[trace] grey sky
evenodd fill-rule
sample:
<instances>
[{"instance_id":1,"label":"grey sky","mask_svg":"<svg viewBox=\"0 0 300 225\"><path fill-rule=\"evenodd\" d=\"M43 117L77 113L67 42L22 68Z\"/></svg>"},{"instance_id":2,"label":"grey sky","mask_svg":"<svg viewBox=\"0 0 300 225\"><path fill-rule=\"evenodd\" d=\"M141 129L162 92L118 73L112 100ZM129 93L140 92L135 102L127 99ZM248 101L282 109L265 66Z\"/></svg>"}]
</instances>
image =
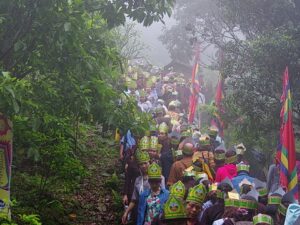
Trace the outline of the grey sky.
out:
<instances>
[{"instance_id":1,"label":"grey sky","mask_svg":"<svg viewBox=\"0 0 300 225\"><path fill-rule=\"evenodd\" d=\"M150 27L143 27L140 23L139 25L138 23L136 27L138 31L140 31L142 42L147 46L147 50L143 54L145 58L146 58L154 65L160 66L164 66L168 64L171 60L169 56L168 52L164 45L160 42L158 38L163 32L163 30L164 24L160 22L155 22L157 23L153 23ZM171 18L167 17L165 17L165 25L168 27L172 26L175 22L175 20Z\"/></svg>"}]
</instances>

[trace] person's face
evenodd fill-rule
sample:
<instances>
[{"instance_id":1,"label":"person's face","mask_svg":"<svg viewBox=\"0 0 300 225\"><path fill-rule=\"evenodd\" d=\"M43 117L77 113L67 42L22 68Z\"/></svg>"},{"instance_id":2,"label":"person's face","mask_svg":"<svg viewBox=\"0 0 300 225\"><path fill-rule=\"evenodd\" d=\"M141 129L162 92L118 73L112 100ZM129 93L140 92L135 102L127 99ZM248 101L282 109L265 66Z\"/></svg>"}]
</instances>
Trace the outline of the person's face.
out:
<instances>
[{"instance_id":1,"label":"person's face","mask_svg":"<svg viewBox=\"0 0 300 225\"><path fill-rule=\"evenodd\" d=\"M157 191L159 189L161 181L160 179L149 179L149 181L150 187L152 191Z\"/></svg>"},{"instance_id":2,"label":"person's face","mask_svg":"<svg viewBox=\"0 0 300 225\"><path fill-rule=\"evenodd\" d=\"M175 138L172 137L171 141L171 145L174 147L177 147L179 143L179 141Z\"/></svg>"},{"instance_id":3,"label":"person's face","mask_svg":"<svg viewBox=\"0 0 300 225\"><path fill-rule=\"evenodd\" d=\"M231 191L232 191L232 187L228 184L223 184L221 188L222 191L227 193Z\"/></svg>"},{"instance_id":4,"label":"person's face","mask_svg":"<svg viewBox=\"0 0 300 225\"><path fill-rule=\"evenodd\" d=\"M217 192L213 191L215 192L211 192L208 197L207 199L211 200L213 204L217 201Z\"/></svg>"},{"instance_id":5,"label":"person's face","mask_svg":"<svg viewBox=\"0 0 300 225\"><path fill-rule=\"evenodd\" d=\"M150 131L150 136L156 136L156 131Z\"/></svg>"},{"instance_id":6,"label":"person's face","mask_svg":"<svg viewBox=\"0 0 300 225\"><path fill-rule=\"evenodd\" d=\"M188 217L189 218L196 218L198 216L200 212L202 207L201 206L201 205L193 203L194 202L187 202L186 209Z\"/></svg>"},{"instance_id":7,"label":"person's face","mask_svg":"<svg viewBox=\"0 0 300 225\"><path fill-rule=\"evenodd\" d=\"M210 181L208 180L206 180L201 183L204 183L202 184L206 187L207 191L210 184Z\"/></svg>"},{"instance_id":8,"label":"person's face","mask_svg":"<svg viewBox=\"0 0 300 225\"><path fill-rule=\"evenodd\" d=\"M158 153L154 150L150 149L149 148L148 153L150 157L150 158L154 158L157 154Z\"/></svg>"},{"instance_id":9,"label":"person's face","mask_svg":"<svg viewBox=\"0 0 300 225\"><path fill-rule=\"evenodd\" d=\"M258 198L259 202L265 205L267 205L268 201L268 197L266 196L262 196L264 197L260 197Z\"/></svg>"},{"instance_id":10,"label":"person's face","mask_svg":"<svg viewBox=\"0 0 300 225\"><path fill-rule=\"evenodd\" d=\"M241 187L241 194L246 194L251 191L251 187L252 189L251 185L245 184L244 183Z\"/></svg>"},{"instance_id":11,"label":"person's face","mask_svg":"<svg viewBox=\"0 0 300 225\"><path fill-rule=\"evenodd\" d=\"M161 112L160 112L156 114L156 117L160 117L158 118L163 117L163 113Z\"/></svg>"},{"instance_id":12,"label":"person's face","mask_svg":"<svg viewBox=\"0 0 300 225\"><path fill-rule=\"evenodd\" d=\"M158 137L159 140L166 140L167 136L167 134L163 132L159 132Z\"/></svg>"},{"instance_id":13,"label":"person's face","mask_svg":"<svg viewBox=\"0 0 300 225\"><path fill-rule=\"evenodd\" d=\"M145 102L146 98L144 97L140 97L140 102Z\"/></svg>"},{"instance_id":14,"label":"person's face","mask_svg":"<svg viewBox=\"0 0 300 225\"><path fill-rule=\"evenodd\" d=\"M214 140L216 137L216 135L213 135L211 134L209 135L210 139Z\"/></svg>"},{"instance_id":15,"label":"person's face","mask_svg":"<svg viewBox=\"0 0 300 225\"><path fill-rule=\"evenodd\" d=\"M148 169L149 163L147 162L143 162L145 163L140 163L139 165L140 171L141 169L142 174L146 174Z\"/></svg>"},{"instance_id":16,"label":"person's face","mask_svg":"<svg viewBox=\"0 0 300 225\"><path fill-rule=\"evenodd\" d=\"M237 161L239 162L243 160L243 155L239 154L237 156Z\"/></svg>"}]
</instances>

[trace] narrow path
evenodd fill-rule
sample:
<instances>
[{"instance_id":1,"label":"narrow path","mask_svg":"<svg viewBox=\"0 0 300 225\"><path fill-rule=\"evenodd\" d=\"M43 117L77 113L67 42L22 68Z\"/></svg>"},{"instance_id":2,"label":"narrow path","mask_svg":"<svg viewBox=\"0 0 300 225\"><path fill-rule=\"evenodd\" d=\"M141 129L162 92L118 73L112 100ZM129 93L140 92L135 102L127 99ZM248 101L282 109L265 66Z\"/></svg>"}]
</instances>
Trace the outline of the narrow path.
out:
<instances>
[{"instance_id":1,"label":"narrow path","mask_svg":"<svg viewBox=\"0 0 300 225\"><path fill-rule=\"evenodd\" d=\"M122 185L121 179L115 174L120 174L120 164L118 161L118 151L115 146L104 146L104 148L93 150L89 154L84 160L88 168L89 174L83 181L80 188L74 197L74 207L69 216L70 220L73 220L72 224L81 225L115 224L120 224L119 221L123 210L121 200L120 189Z\"/></svg>"}]
</instances>

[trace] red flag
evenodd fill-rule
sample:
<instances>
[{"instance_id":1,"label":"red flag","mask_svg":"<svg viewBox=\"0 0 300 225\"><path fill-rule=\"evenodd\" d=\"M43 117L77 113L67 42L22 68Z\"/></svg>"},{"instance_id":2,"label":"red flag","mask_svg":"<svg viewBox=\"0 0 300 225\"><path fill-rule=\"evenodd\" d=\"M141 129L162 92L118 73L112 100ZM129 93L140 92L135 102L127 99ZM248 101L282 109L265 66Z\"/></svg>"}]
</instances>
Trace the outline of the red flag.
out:
<instances>
[{"instance_id":1,"label":"red flag","mask_svg":"<svg viewBox=\"0 0 300 225\"><path fill-rule=\"evenodd\" d=\"M200 56L200 51L199 46L196 51L195 60L192 72L192 77L191 81L192 91L190 98L189 105L189 110L188 121L190 124L193 123L197 106L198 94L200 91L200 86L198 82L196 82L196 78L195 80L198 70L198 63Z\"/></svg>"},{"instance_id":2,"label":"red flag","mask_svg":"<svg viewBox=\"0 0 300 225\"><path fill-rule=\"evenodd\" d=\"M222 77L222 75L219 80L217 85L215 99L215 103L218 109L221 109L221 103L224 96L223 95L223 89L224 81Z\"/></svg>"},{"instance_id":3,"label":"red flag","mask_svg":"<svg viewBox=\"0 0 300 225\"><path fill-rule=\"evenodd\" d=\"M215 113L214 117L216 118L212 119L211 124L212 126L216 126L219 130L219 136L223 138L224 136L224 124L220 116L220 113L224 112L224 110L221 104L224 96L223 97L223 92L224 80L222 76L223 75L221 75L216 88L215 100L215 104L217 108L217 113Z\"/></svg>"},{"instance_id":4,"label":"red flag","mask_svg":"<svg viewBox=\"0 0 300 225\"><path fill-rule=\"evenodd\" d=\"M283 104L282 109L280 114L282 122L280 133L281 133L281 143L280 166L280 182L281 186L294 193L295 199L299 200L298 199L298 183L296 163L295 141L294 136L294 132L292 118L292 102L290 86L289 80L288 67L286 67L283 78L283 89L282 100Z\"/></svg>"}]
</instances>

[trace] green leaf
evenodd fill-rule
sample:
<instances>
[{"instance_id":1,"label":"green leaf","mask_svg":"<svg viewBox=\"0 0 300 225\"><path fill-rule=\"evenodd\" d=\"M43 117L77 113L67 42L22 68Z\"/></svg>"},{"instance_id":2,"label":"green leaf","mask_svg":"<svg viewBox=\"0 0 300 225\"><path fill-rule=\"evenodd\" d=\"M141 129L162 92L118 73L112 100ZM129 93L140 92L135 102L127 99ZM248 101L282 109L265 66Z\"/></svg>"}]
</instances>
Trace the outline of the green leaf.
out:
<instances>
[{"instance_id":1,"label":"green leaf","mask_svg":"<svg viewBox=\"0 0 300 225\"><path fill-rule=\"evenodd\" d=\"M15 100L15 95L14 91L11 86L5 86L6 91L8 91Z\"/></svg>"},{"instance_id":2,"label":"green leaf","mask_svg":"<svg viewBox=\"0 0 300 225\"><path fill-rule=\"evenodd\" d=\"M71 30L71 23L69 22L65 22L64 25L64 29L67 33L68 32Z\"/></svg>"},{"instance_id":3,"label":"green leaf","mask_svg":"<svg viewBox=\"0 0 300 225\"><path fill-rule=\"evenodd\" d=\"M14 113L19 113L20 109L20 107L18 103L15 99L12 99L12 101Z\"/></svg>"},{"instance_id":4,"label":"green leaf","mask_svg":"<svg viewBox=\"0 0 300 225\"><path fill-rule=\"evenodd\" d=\"M7 72L2 71L2 75L6 78L10 78L10 74L11 73Z\"/></svg>"}]
</instances>

